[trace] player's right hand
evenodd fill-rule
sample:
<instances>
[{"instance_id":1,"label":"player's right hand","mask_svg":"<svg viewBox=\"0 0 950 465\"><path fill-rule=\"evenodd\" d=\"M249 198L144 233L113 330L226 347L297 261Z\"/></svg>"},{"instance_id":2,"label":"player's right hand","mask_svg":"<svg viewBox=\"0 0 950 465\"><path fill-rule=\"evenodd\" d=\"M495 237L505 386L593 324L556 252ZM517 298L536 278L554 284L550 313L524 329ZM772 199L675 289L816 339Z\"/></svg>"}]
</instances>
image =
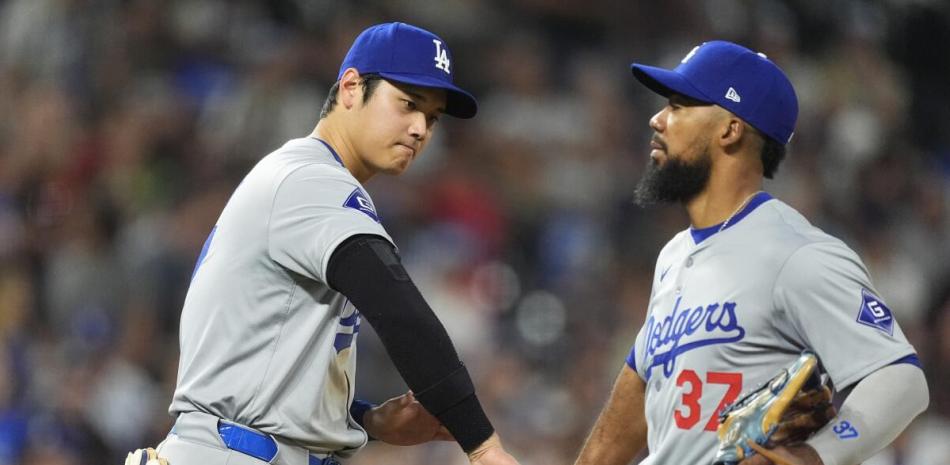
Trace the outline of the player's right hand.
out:
<instances>
[{"instance_id":1,"label":"player's right hand","mask_svg":"<svg viewBox=\"0 0 950 465\"><path fill-rule=\"evenodd\" d=\"M505 450L502 445L496 432L477 448L467 455L472 465L519 465L518 461Z\"/></svg>"}]
</instances>

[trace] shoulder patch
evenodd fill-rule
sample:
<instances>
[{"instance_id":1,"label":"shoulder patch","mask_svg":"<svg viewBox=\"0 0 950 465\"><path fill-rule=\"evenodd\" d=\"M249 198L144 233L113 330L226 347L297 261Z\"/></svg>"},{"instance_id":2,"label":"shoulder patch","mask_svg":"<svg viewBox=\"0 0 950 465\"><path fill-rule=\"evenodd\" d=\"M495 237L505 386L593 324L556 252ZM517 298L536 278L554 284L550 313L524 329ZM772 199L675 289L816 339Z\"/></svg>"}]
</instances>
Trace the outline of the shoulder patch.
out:
<instances>
[{"instance_id":1,"label":"shoulder patch","mask_svg":"<svg viewBox=\"0 0 950 465\"><path fill-rule=\"evenodd\" d=\"M369 196L360 188L356 188L348 197L344 203L344 207L355 209L365 214L378 223L380 222L377 212Z\"/></svg>"},{"instance_id":2,"label":"shoulder patch","mask_svg":"<svg viewBox=\"0 0 950 465\"><path fill-rule=\"evenodd\" d=\"M893 331L894 321L891 310L886 306L882 300L867 290L862 288L862 303L857 320L860 323L874 328L893 336Z\"/></svg>"}]
</instances>

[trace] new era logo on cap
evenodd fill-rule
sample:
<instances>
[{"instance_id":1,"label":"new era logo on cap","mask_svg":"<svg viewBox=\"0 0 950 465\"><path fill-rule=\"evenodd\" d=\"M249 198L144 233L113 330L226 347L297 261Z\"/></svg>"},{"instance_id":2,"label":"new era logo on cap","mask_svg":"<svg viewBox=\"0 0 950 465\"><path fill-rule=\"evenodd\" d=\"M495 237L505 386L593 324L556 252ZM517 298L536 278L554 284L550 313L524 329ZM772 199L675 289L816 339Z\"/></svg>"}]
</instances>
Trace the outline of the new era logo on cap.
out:
<instances>
[{"instance_id":1,"label":"new era logo on cap","mask_svg":"<svg viewBox=\"0 0 950 465\"><path fill-rule=\"evenodd\" d=\"M671 70L634 63L630 66L636 78L653 91L665 96L676 93L704 102L718 105L728 110L776 141L784 145L791 140L798 114L798 102L794 89L784 72L764 55L730 42L722 41L711 41L702 44L690 51L676 68Z\"/></svg>"},{"instance_id":2,"label":"new era logo on cap","mask_svg":"<svg viewBox=\"0 0 950 465\"><path fill-rule=\"evenodd\" d=\"M452 74L452 55L446 43L436 35L426 30L404 23L395 22L376 25L365 30L357 37L342 63L337 80L342 76L346 69L354 68L361 74L378 74L388 80L413 85L443 89L447 92L445 113L460 118L470 118L477 113L477 102L472 95L454 84Z\"/></svg>"},{"instance_id":3,"label":"new era logo on cap","mask_svg":"<svg viewBox=\"0 0 950 465\"><path fill-rule=\"evenodd\" d=\"M729 88L725 96L725 98L740 104L741 98L734 88L730 87Z\"/></svg>"}]
</instances>

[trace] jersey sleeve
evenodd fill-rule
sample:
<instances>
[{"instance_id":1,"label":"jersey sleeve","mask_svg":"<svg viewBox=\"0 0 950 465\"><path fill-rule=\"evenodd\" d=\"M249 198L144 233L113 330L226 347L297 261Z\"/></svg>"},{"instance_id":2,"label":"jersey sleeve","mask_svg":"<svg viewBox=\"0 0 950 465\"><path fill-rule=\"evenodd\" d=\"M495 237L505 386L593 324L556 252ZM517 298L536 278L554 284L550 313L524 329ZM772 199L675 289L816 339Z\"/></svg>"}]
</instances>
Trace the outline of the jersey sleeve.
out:
<instances>
[{"instance_id":1,"label":"jersey sleeve","mask_svg":"<svg viewBox=\"0 0 950 465\"><path fill-rule=\"evenodd\" d=\"M381 236L388 241L393 242L380 222L371 199L357 182L334 168L323 165L312 165L299 168L287 175L276 189L268 227L268 251L271 258L282 266L304 276L326 283L326 271L330 257L336 247L346 239L357 234L372 234Z\"/></svg>"},{"instance_id":2,"label":"jersey sleeve","mask_svg":"<svg viewBox=\"0 0 950 465\"><path fill-rule=\"evenodd\" d=\"M780 315L784 315L805 346L815 352L838 390L848 387L877 369L916 352L906 339L890 309L873 289L868 272L858 256L842 243L829 241L805 245L797 250L787 261L777 278L773 298Z\"/></svg>"}]
</instances>

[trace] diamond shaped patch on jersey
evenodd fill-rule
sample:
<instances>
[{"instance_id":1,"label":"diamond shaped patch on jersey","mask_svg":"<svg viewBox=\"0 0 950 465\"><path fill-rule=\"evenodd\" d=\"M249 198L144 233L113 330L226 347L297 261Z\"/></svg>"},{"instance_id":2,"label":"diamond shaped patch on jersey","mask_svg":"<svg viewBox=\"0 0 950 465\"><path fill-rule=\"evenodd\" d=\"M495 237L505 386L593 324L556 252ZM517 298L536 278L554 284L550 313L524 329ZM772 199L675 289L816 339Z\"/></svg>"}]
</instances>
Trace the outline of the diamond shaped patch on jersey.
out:
<instances>
[{"instance_id":1,"label":"diamond shaped patch on jersey","mask_svg":"<svg viewBox=\"0 0 950 465\"><path fill-rule=\"evenodd\" d=\"M885 305L883 301L867 290L862 290L862 305L857 320L860 323L877 329L890 335L893 335L893 331L894 321L891 310Z\"/></svg>"},{"instance_id":2,"label":"diamond shaped patch on jersey","mask_svg":"<svg viewBox=\"0 0 950 465\"><path fill-rule=\"evenodd\" d=\"M375 207L367 194L360 188L356 188L348 197L344 203L344 207L351 208L362 212L372 218L375 222L380 223Z\"/></svg>"}]
</instances>

